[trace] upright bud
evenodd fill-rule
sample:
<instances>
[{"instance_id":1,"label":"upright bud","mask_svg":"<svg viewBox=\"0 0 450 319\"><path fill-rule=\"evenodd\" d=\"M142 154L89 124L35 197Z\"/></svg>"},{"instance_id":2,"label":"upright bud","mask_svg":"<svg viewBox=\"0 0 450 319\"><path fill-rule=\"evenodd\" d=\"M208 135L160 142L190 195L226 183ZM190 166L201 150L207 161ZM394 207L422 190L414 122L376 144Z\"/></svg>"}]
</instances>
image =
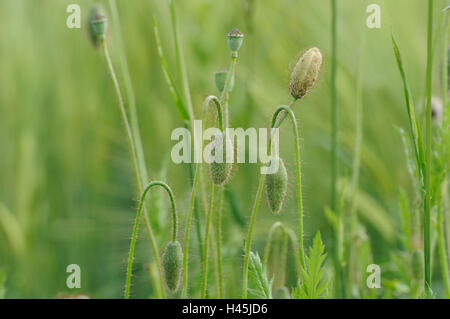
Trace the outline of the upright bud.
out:
<instances>
[{"instance_id":1,"label":"upright bud","mask_svg":"<svg viewBox=\"0 0 450 319\"><path fill-rule=\"evenodd\" d=\"M288 179L286 168L283 161L280 157L274 157L269 161L278 161L278 169L276 173L266 175L266 193L269 207L272 213L279 214L286 196L287 191ZM269 163L270 166L274 165L274 163Z\"/></svg>"},{"instance_id":2,"label":"upright bud","mask_svg":"<svg viewBox=\"0 0 450 319\"><path fill-rule=\"evenodd\" d=\"M226 80L228 74L228 70L226 69L221 69L215 73L215 82L216 86L220 93L221 92L222 92L225 86ZM234 77L232 77L230 86L230 90L233 88L234 84Z\"/></svg>"},{"instance_id":3,"label":"upright bud","mask_svg":"<svg viewBox=\"0 0 450 319\"><path fill-rule=\"evenodd\" d=\"M290 82L290 94L296 99L300 99L304 97L313 86L319 75L322 63L322 55L319 49L314 47L307 50L300 58L296 64L292 72Z\"/></svg>"},{"instance_id":4,"label":"upright bud","mask_svg":"<svg viewBox=\"0 0 450 319\"><path fill-rule=\"evenodd\" d=\"M90 8L88 19L88 26L89 34L91 41L96 48L100 47L101 42L104 38L106 33L107 27L107 19L105 14L103 8L97 5L95 5Z\"/></svg>"},{"instance_id":5,"label":"upright bud","mask_svg":"<svg viewBox=\"0 0 450 319\"><path fill-rule=\"evenodd\" d=\"M213 157L209 166L209 171L211 179L216 185L221 185L226 184L229 180L231 176L232 166L233 166L234 154L233 144L231 139L224 131L214 135L213 142L213 148L211 154ZM216 154L216 151L221 152L221 154Z\"/></svg>"},{"instance_id":6,"label":"upright bud","mask_svg":"<svg viewBox=\"0 0 450 319\"><path fill-rule=\"evenodd\" d=\"M240 48L243 42L244 35L243 34L239 29L235 28L234 29L230 31L227 35L228 46L232 52L237 52Z\"/></svg>"},{"instance_id":7,"label":"upright bud","mask_svg":"<svg viewBox=\"0 0 450 319\"><path fill-rule=\"evenodd\" d=\"M183 254L181 244L177 241L173 242L171 241L166 247L162 258L162 262L166 284L170 291L176 291L178 288L183 268Z\"/></svg>"}]
</instances>

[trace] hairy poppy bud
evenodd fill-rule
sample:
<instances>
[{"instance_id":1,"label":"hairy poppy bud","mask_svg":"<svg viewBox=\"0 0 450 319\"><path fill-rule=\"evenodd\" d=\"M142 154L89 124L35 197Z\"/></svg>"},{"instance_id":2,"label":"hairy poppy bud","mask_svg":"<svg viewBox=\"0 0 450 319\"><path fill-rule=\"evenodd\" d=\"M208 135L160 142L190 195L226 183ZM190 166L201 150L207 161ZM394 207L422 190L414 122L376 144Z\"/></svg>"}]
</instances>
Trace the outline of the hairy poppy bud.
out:
<instances>
[{"instance_id":1,"label":"hairy poppy bud","mask_svg":"<svg viewBox=\"0 0 450 319\"><path fill-rule=\"evenodd\" d=\"M281 210L287 192L288 178L286 168L282 159L278 157L274 157L269 161L278 161L278 169L276 173L266 175L266 193L269 206L270 210L275 214L279 214ZM269 164L272 165L272 163Z\"/></svg>"},{"instance_id":2,"label":"hairy poppy bud","mask_svg":"<svg viewBox=\"0 0 450 319\"><path fill-rule=\"evenodd\" d=\"M290 94L296 99L300 99L304 97L313 86L319 75L322 63L322 55L319 49L314 47L307 50L300 58L296 64L292 72L290 82Z\"/></svg>"},{"instance_id":3,"label":"hairy poppy bud","mask_svg":"<svg viewBox=\"0 0 450 319\"><path fill-rule=\"evenodd\" d=\"M183 254L181 244L177 241L173 242L171 241L167 245L162 258L162 262L166 284L170 291L176 291L178 288L183 268Z\"/></svg>"},{"instance_id":4,"label":"hairy poppy bud","mask_svg":"<svg viewBox=\"0 0 450 319\"><path fill-rule=\"evenodd\" d=\"M213 143L213 158L209 166L209 170L211 179L216 185L222 185L228 182L228 181L231 176L232 166L233 166L234 154L233 144L229 136L224 132L220 132L214 136ZM215 153L217 151L221 152L221 156Z\"/></svg>"}]
</instances>

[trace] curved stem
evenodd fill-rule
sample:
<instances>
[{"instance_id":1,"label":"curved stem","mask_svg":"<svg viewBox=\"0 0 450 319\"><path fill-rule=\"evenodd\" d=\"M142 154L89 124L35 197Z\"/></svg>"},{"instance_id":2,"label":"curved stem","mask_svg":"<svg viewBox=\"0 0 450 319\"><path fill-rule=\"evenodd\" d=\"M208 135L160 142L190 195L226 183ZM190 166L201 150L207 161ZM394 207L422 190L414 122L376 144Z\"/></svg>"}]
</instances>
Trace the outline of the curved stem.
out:
<instances>
[{"instance_id":1,"label":"curved stem","mask_svg":"<svg viewBox=\"0 0 450 319\"><path fill-rule=\"evenodd\" d=\"M138 189L138 193L141 193L142 188L140 175L139 173L135 149L134 141L131 128L128 119L119 85L112 63L106 43L104 38L101 43L103 48L104 55L107 62L109 72L114 85L115 90L119 100L119 106L121 113L123 122L125 126L127 134L129 146ZM154 255L154 257L158 265L158 272L160 284L161 292L161 297L165 299L165 292L163 279L158 247L156 243L156 239L145 209L144 207L144 218L145 224Z\"/></svg>"},{"instance_id":2,"label":"curved stem","mask_svg":"<svg viewBox=\"0 0 450 319\"><path fill-rule=\"evenodd\" d=\"M224 131L224 128L223 109L219 100L216 96L212 95L210 95L206 97L203 103L202 114L202 118L204 118L204 115L208 106L213 101L217 109L218 119L219 123L219 127L221 131Z\"/></svg>"},{"instance_id":3,"label":"curved stem","mask_svg":"<svg viewBox=\"0 0 450 319\"><path fill-rule=\"evenodd\" d=\"M125 291L125 299L129 298L130 291L132 270L134 255L135 246L137 238L138 231L141 214L144 206L146 196L150 189L155 186L160 186L166 190L169 196L171 204L172 210L172 224L173 228L172 233L172 241L175 242L176 241L177 227L177 218L175 202L174 196L172 191L170 187L165 183L161 181L153 181L148 184L145 188L141 196L139 205L135 221L132 238L130 245L128 261L127 267L127 271Z\"/></svg>"},{"instance_id":4,"label":"curved stem","mask_svg":"<svg viewBox=\"0 0 450 319\"><path fill-rule=\"evenodd\" d=\"M280 222L278 221L273 224L269 230L269 231L263 257L263 266L266 267L268 266L268 261L270 253L271 246L275 232L279 229L282 231L282 234L285 234L286 232L284 225Z\"/></svg>"},{"instance_id":5,"label":"curved stem","mask_svg":"<svg viewBox=\"0 0 450 319\"><path fill-rule=\"evenodd\" d=\"M248 270L250 254L253 230L261 199L265 181L265 175L261 174L260 173L260 177L257 191L254 203L252 208L249 227L248 232L247 239L245 243L245 250L243 270L243 277L242 296L243 300L247 298L248 276ZM283 121L286 117L287 113L285 112L277 119L275 123L272 123L272 128L277 128ZM271 145L272 133L269 138L268 153L269 155L271 152ZM296 102L296 98L287 106L288 110Z\"/></svg>"},{"instance_id":6,"label":"curved stem","mask_svg":"<svg viewBox=\"0 0 450 319\"><path fill-rule=\"evenodd\" d=\"M288 114L291 120L293 127L294 140L296 159L296 167L297 201L298 227L298 244L300 263L303 268L305 266L305 262L303 242L303 205L301 183L301 164L300 151L299 138L298 127L295 115L292 110L288 107L283 105L278 107L274 113L272 121L272 126L274 126L279 113L283 111Z\"/></svg>"},{"instance_id":7,"label":"curved stem","mask_svg":"<svg viewBox=\"0 0 450 319\"><path fill-rule=\"evenodd\" d=\"M287 259L288 239L288 235L286 234L284 234L281 247L281 258L280 275L279 273L280 279L280 286L284 286L286 281L286 271Z\"/></svg>"},{"instance_id":8,"label":"curved stem","mask_svg":"<svg viewBox=\"0 0 450 319\"><path fill-rule=\"evenodd\" d=\"M182 298L187 298L188 282L188 267L189 245L190 232L193 212L195 204L196 192L200 178L201 170L201 164L196 164L190 201L189 210L187 216L186 223L186 227L184 239L184 250L183 261L184 265L183 280L183 285ZM217 109L219 124L223 131L223 111L219 100L216 96L210 95L204 100L202 110L202 120L206 112L207 107L213 102ZM205 243L207 242L205 237ZM205 256L202 257L205 259Z\"/></svg>"},{"instance_id":9,"label":"curved stem","mask_svg":"<svg viewBox=\"0 0 450 319\"><path fill-rule=\"evenodd\" d=\"M263 260L263 267L268 270L268 262L270 254L271 248L272 243L275 232L279 229L281 230L281 234L283 237L283 242L281 252L282 263L280 269L280 280L284 285L285 269L287 261L287 239L291 237L288 235L284 226L281 222L277 222L272 225L269 231L268 237L264 251ZM293 244L293 248L295 251L295 241L291 244Z\"/></svg>"},{"instance_id":10,"label":"curved stem","mask_svg":"<svg viewBox=\"0 0 450 319\"><path fill-rule=\"evenodd\" d=\"M213 207L215 187L215 184L211 182L210 194L209 199L208 212L206 224L205 238L204 247L204 253L203 274L202 278L201 299L205 299L206 295L207 285L208 260L209 237L213 212Z\"/></svg>"}]
</instances>

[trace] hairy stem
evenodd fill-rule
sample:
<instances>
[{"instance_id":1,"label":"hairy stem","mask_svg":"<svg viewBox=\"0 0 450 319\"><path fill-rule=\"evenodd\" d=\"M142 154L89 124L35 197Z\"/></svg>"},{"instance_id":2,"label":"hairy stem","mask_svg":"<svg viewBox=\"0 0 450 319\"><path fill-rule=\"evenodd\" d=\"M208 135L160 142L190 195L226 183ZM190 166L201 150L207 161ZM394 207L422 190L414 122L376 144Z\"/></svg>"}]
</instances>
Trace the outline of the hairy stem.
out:
<instances>
[{"instance_id":1,"label":"hairy stem","mask_svg":"<svg viewBox=\"0 0 450 319\"><path fill-rule=\"evenodd\" d=\"M141 214L144 206L146 196L150 189L155 186L159 186L166 190L169 196L171 204L172 210L172 241L175 242L177 233L177 218L175 202L173 193L170 187L166 183L159 181L153 181L148 184L145 188L142 194L137 212L133 231L132 238L130 245L128 261L127 268L126 283L125 288L125 299L128 299L130 294L131 280L132 270L134 255L135 246L137 238Z\"/></svg>"},{"instance_id":2,"label":"hairy stem","mask_svg":"<svg viewBox=\"0 0 450 319\"><path fill-rule=\"evenodd\" d=\"M218 298L222 299L224 296L223 278L222 255L222 214L223 206L224 190L224 186L219 188L219 200L217 209L216 224L216 244L218 267L218 281L219 287L218 292L219 290Z\"/></svg>"},{"instance_id":3,"label":"hairy stem","mask_svg":"<svg viewBox=\"0 0 450 319\"><path fill-rule=\"evenodd\" d=\"M120 61L124 82L129 104L130 116L130 124L134 138L139 171L141 178L141 185L147 182L148 176L143 149L140 132L136 107L136 100L126 57L121 31L119 14L115 0L110 0L110 6L115 27L115 34L117 34L118 45L120 49L119 52Z\"/></svg>"},{"instance_id":4,"label":"hairy stem","mask_svg":"<svg viewBox=\"0 0 450 319\"><path fill-rule=\"evenodd\" d=\"M198 162L195 166L194 180L193 178L191 195L189 209L186 219L186 227L184 239L184 253L183 260L184 264L183 281L183 285L182 298L187 298L188 282L188 267L189 245L189 238L190 234L192 217L195 204L196 200L196 192L201 176L201 166ZM206 111L213 101L216 108L219 120L219 125L223 128L223 110L220 103L218 97L211 95L204 100L202 110L202 119L205 117ZM206 255L203 255L203 264L205 264L206 259ZM203 248L206 244L207 238L205 237Z\"/></svg>"},{"instance_id":5,"label":"hairy stem","mask_svg":"<svg viewBox=\"0 0 450 319\"><path fill-rule=\"evenodd\" d=\"M243 300L247 298L248 278L248 270L252 239L253 234L253 230L255 223L261 199L265 181L265 175L261 174L260 175L256 196L252 208L249 227L247 237L245 244L245 251L243 267L243 277L242 296ZM277 128L283 121L287 117L287 112L283 112L272 126L272 128ZM268 147L268 154L272 153L271 152L271 135L270 137ZM288 106L287 108L290 109L296 100L294 99Z\"/></svg>"},{"instance_id":6,"label":"hairy stem","mask_svg":"<svg viewBox=\"0 0 450 319\"><path fill-rule=\"evenodd\" d=\"M202 275L202 279L201 298L205 300L207 290L207 286L208 264L208 255L209 241L209 237L213 215L214 205L214 200L215 184L211 182L210 193L209 197L208 212L206 224L205 238L204 247L204 258Z\"/></svg>"},{"instance_id":7,"label":"hairy stem","mask_svg":"<svg viewBox=\"0 0 450 319\"><path fill-rule=\"evenodd\" d=\"M298 127L295 115L291 109L287 106L279 106L274 113L272 121L272 127L276 124L276 120L279 113L283 111L288 114L291 120L293 128L294 142L295 151L296 157L296 178L297 200L297 206L298 228L298 244L300 263L303 268L305 265L305 258L303 240L303 201L302 197L301 176L301 164L300 151Z\"/></svg>"},{"instance_id":8,"label":"hairy stem","mask_svg":"<svg viewBox=\"0 0 450 319\"><path fill-rule=\"evenodd\" d=\"M132 158L133 166L135 174L138 190L140 194L142 191L142 186L140 181L141 179L139 174L136 155L133 137L131 128L129 123L122 96L119 84L112 63L106 43L103 38L102 44L104 55L107 62L109 72L114 85L115 90L119 100L119 106L123 122L126 129L130 151ZM145 208L144 210L144 218L145 224L156 262L157 262L158 266L159 279L162 293L161 298L165 298L165 291L160 260L159 251L154 233L149 220Z\"/></svg>"}]
</instances>

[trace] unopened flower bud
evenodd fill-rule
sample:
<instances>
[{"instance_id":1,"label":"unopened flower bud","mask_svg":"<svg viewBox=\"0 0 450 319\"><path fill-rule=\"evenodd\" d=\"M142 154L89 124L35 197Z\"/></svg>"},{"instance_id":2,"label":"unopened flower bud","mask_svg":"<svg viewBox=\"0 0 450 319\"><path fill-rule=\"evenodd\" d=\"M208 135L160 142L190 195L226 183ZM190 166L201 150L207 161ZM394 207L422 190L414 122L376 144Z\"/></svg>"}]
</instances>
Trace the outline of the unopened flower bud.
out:
<instances>
[{"instance_id":1,"label":"unopened flower bud","mask_svg":"<svg viewBox=\"0 0 450 319\"><path fill-rule=\"evenodd\" d=\"M313 86L319 75L322 63L322 55L319 49L314 47L307 50L300 58L296 64L293 70L291 75L290 86L290 94L296 99L300 99L304 97Z\"/></svg>"}]
</instances>

